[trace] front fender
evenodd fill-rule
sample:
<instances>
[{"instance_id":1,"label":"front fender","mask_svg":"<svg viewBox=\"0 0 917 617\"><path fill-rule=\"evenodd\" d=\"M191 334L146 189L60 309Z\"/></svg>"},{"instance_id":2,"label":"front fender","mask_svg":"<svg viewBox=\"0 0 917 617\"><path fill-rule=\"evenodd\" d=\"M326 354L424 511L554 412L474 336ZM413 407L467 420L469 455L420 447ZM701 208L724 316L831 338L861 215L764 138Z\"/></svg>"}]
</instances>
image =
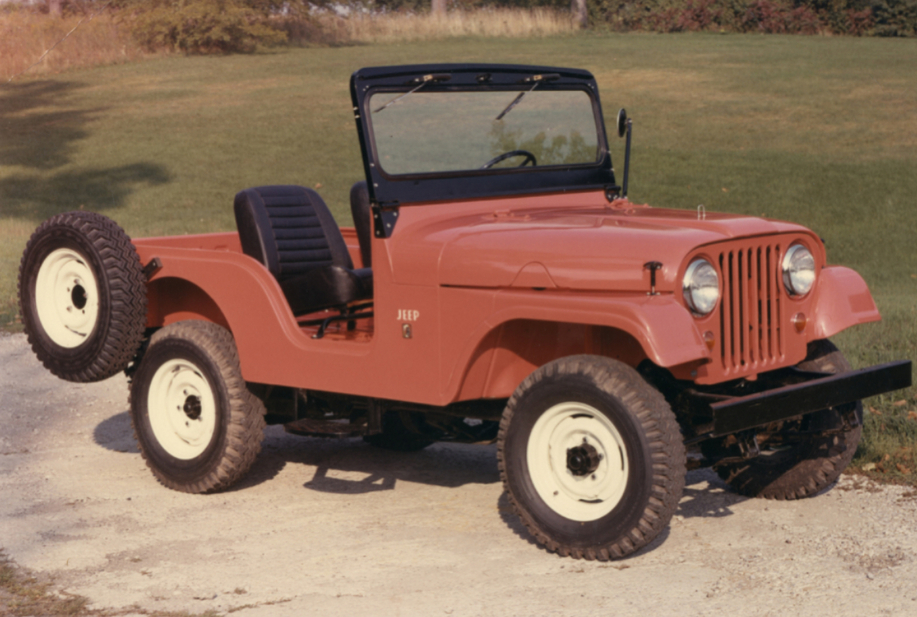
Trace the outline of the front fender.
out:
<instances>
[{"instance_id":1,"label":"front fender","mask_svg":"<svg viewBox=\"0 0 917 617\"><path fill-rule=\"evenodd\" d=\"M818 340L828 338L849 327L860 324L881 320L879 312L864 280L856 271L845 267L833 266L823 268L819 277L816 300L811 310L814 320L810 340Z\"/></svg>"},{"instance_id":2,"label":"front fender","mask_svg":"<svg viewBox=\"0 0 917 617\"><path fill-rule=\"evenodd\" d=\"M492 327L516 319L528 319L613 327L628 333L640 343L648 358L659 366L668 367L708 358L710 354L690 313L670 295L654 295L588 296L575 293L553 295L539 294L536 299L531 293L507 291L496 295L494 313L487 321Z\"/></svg>"},{"instance_id":3,"label":"front fender","mask_svg":"<svg viewBox=\"0 0 917 617\"><path fill-rule=\"evenodd\" d=\"M462 382L469 378L467 371L481 355L482 348L499 344L492 334L506 324L521 321L586 325L612 328L627 334L640 345L646 357L660 366L668 367L709 360L710 353L692 316L672 295L623 294L619 295L587 294L572 292L549 293L527 290L503 290L492 295L492 311L468 336L464 347L456 360L447 389L447 398L482 396L477 387L465 387ZM507 395L505 379L498 388L491 382L482 390L488 397ZM514 380L521 375L520 382L531 367L520 366L508 370ZM487 381L494 382L493 366ZM521 358L517 362L525 364Z\"/></svg>"}]
</instances>

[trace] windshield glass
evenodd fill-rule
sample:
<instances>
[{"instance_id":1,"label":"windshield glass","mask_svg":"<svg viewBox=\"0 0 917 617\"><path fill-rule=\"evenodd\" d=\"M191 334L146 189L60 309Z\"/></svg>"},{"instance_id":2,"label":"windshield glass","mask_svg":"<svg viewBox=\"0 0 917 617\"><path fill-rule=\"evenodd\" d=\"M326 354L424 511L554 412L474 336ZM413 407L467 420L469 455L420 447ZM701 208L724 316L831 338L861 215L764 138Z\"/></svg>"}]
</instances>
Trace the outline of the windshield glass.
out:
<instances>
[{"instance_id":1,"label":"windshield glass","mask_svg":"<svg viewBox=\"0 0 917 617\"><path fill-rule=\"evenodd\" d=\"M599 143L591 97L583 90L535 90L527 91L487 91L467 92L418 90L406 95L390 92L376 93L371 96L368 106L378 162L386 174L395 175L452 172L483 169L502 169L523 166L591 165L600 161Z\"/></svg>"}]
</instances>

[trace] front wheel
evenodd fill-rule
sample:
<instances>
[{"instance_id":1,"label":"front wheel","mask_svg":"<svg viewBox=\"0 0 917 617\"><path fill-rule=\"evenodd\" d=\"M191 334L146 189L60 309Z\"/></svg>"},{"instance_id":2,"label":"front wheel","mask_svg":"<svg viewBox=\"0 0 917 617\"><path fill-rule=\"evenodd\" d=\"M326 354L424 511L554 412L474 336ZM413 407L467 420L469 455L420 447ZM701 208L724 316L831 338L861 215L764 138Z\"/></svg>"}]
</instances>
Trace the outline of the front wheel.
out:
<instances>
[{"instance_id":1,"label":"front wheel","mask_svg":"<svg viewBox=\"0 0 917 617\"><path fill-rule=\"evenodd\" d=\"M862 427L858 426L843 430L843 412L854 411L862 421L862 405L858 402L838 408L828 408L806 415L800 420L784 422L774 433L757 435L761 454L746 461L716 465L717 474L741 495L779 500L797 499L814 495L834 483L853 458L861 435ZM842 373L853 369L840 351L827 339L809 343L806 359L797 366L800 370L827 373Z\"/></svg>"},{"instance_id":2,"label":"front wheel","mask_svg":"<svg viewBox=\"0 0 917 617\"><path fill-rule=\"evenodd\" d=\"M242 378L234 342L230 333L218 325L201 321L185 321L170 325L154 333L131 383L131 416L141 452L152 472L163 485L182 492L197 493L212 492L227 488L247 472L260 450L265 423L263 403L248 390Z\"/></svg>"},{"instance_id":3,"label":"front wheel","mask_svg":"<svg viewBox=\"0 0 917 617\"><path fill-rule=\"evenodd\" d=\"M685 454L681 434L672 411L660 393L647 384L634 369L622 363L598 356L574 356L554 361L535 371L517 388L502 417L498 439L498 460L504 485L515 510L537 541L553 551L577 558L606 560L626 556L647 545L665 528L674 513L683 490L685 470Z\"/></svg>"}]
</instances>

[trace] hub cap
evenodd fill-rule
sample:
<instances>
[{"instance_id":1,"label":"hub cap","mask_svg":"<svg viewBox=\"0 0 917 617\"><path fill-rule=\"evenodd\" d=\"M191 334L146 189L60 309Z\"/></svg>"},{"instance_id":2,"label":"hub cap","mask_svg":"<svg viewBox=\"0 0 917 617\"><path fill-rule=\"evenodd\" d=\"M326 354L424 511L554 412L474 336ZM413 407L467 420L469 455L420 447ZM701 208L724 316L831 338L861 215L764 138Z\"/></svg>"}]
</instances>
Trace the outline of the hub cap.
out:
<instances>
[{"instance_id":1,"label":"hub cap","mask_svg":"<svg viewBox=\"0 0 917 617\"><path fill-rule=\"evenodd\" d=\"M576 476L582 476L591 474L597 470L600 462L603 458L591 444L584 438L583 445L572 447L567 450L567 469Z\"/></svg>"},{"instance_id":2,"label":"hub cap","mask_svg":"<svg viewBox=\"0 0 917 617\"><path fill-rule=\"evenodd\" d=\"M39 321L46 334L55 344L65 348L75 348L85 342L92 333L98 320L99 304L98 284L95 275L84 256L72 249L62 248L51 252L42 263L36 278L35 300Z\"/></svg>"},{"instance_id":3,"label":"hub cap","mask_svg":"<svg viewBox=\"0 0 917 617\"><path fill-rule=\"evenodd\" d=\"M175 458L186 460L199 456L208 446L214 433L216 422L216 409L215 398L210 385L199 368L187 360L178 359L168 361L159 367L151 381L148 397L148 410L151 426L156 439L166 452Z\"/></svg>"},{"instance_id":4,"label":"hub cap","mask_svg":"<svg viewBox=\"0 0 917 617\"><path fill-rule=\"evenodd\" d=\"M580 402L565 402L550 408L543 413L532 428L527 447L527 460L532 482L539 496L552 510L568 519L584 522L596 520L610 513L620 501L626 487L628 474L627 453L622 437L612 422L595 408Z\"/></svg>"}]
</instances>

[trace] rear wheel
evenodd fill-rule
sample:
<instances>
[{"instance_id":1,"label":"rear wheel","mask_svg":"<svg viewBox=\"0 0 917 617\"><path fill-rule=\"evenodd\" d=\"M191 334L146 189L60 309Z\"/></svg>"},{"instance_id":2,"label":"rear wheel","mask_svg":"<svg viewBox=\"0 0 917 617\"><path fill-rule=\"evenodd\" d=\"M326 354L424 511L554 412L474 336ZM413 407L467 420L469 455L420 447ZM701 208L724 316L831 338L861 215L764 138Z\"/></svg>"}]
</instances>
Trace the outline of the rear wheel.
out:
<instances>
[{"instance_id":1,"label":"rear wheel","mask_svg":"<svg viewBox=\"0 0 917 617\"><path fill-rule=\"evenodd\" d=\"M785 422L775 434L759 436L761 455L743 462L723 464L716 467L717 473L739 493L749 496L781 500L802 498L814 495L834 483L853 458L861 435L862 427L858 426L842 432L837 431L843 427L842 413L856 410L858 419L862 420L862 405L858 402L838 408L829 408L804 416L802 420ZM809 344L807 358L797 366L802 370L829 373L845 372L853 369L840 351L828 339ZM800 433L813 433L809 437Z\"/></svg>"},{"instance_id":2,"label":"rear wheel","mask_svg":"<svg viewBox=\"0 0 917 617\"><path fill-rule=\"evenodd\" d=\"M71 212L54 216L40 225L28 242L21 261L18 284L22 319L31 347L45 367L58 377L75 382L99 381L124 370L135 354L144 336L147 304L146 285L139 258L127 235L114 221L92 212Z\"/></svg>"},{"instance_id":3,"label":"rear wheel","mask_svg":"<svg viewBox=\"0 0 917 617\"><path fill-rule=\"evenodd\" d=\"M231 334L220 326L203 321L186 321L167 326L154 334L133 379L131 386L131 412L135 433L146 462L159 481L169 488L190 493L212 492L227 488L247 472L260 450L265 423L263 403L248 390L242 378L235 346Z\"/></svg>"},{"instance_id":4,"label":"rear wheel","mask_svg":"<svg viewBox=\"0 0 917 617\"><path fill-rule=\"evenodd\" d=\"M650 386L631 367L610 359L593 356L574 356L554 361L535 371L518 387L503 413L498 440L498 459L504 486L517 513L538 542L559 554L580 558L606 560L631 554L648 544L666 527L678 504L684 484L685 456L682 438L675 417L662 395Z\"/></svg>"}]
</instances>

